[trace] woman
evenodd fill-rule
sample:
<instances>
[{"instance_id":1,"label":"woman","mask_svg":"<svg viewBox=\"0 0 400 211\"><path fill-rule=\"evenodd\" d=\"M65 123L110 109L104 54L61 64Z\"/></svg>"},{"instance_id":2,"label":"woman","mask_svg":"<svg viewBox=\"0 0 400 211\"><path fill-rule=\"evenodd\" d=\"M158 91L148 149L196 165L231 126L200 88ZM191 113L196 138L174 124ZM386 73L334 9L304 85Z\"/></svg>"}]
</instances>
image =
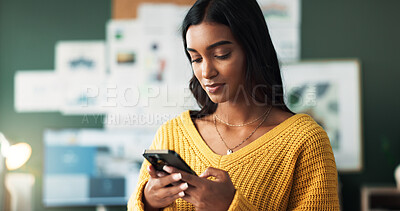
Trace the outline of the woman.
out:
<instances>
[{"instance_id":1,"label":"woman","mask_svg":"<svg viewBox=\"0 0 400 211\"><path fill-rule=\"evenodd\" d=\"M200 176L194 176L169 166L163 167L168 174L158 172L146 160L143 164L136 192L132 196L128 204L129 210L221 210L339 210L337 190L337 172L333 154L326 132L306 114L293 114L284 104L282 83L278 61L264 18L256 0L198 0L189 11L184 20L182 30L185 51L191 63L194 75L190 82L191 91L201 107L200 112L188 111L164 124L158 131L150 149L168 149L176 151Z\"/></svg>"}]
</instances>

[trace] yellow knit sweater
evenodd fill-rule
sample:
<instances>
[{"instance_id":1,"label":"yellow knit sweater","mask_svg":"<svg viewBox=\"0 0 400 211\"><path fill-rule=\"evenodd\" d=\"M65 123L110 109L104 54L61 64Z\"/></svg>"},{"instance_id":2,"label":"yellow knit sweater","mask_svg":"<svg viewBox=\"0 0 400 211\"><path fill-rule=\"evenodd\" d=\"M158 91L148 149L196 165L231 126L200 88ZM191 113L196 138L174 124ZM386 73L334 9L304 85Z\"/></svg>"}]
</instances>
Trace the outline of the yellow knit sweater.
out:
<instances>
[{"instance_id":1,"label":"yellow knit sweater","mask_svg":"<svg viewBox=\"0 0 400 211\"><path fill-rule=\"evenodd\" d=\"M236 189L235 195L229 209L230 210L339 210L339 205L337 189L337 172L334 157L327 134L310 116L303 114L296 114L241 149L229 155L219 155L214 153L202 139L190 117L190 112L186 111L176 118L169 121L160 127L150 149L168 149L176 151L191 167L199 175L208 167L214 167L227 171ZM142 196L144 187L149 177L146 169L149 164L146 160L142 166L136 191L131 197L128 204L128 210L143 210ZM181 199L179 199L163 210L194 210L193 205Z\"/></svg>"}]
</instances>

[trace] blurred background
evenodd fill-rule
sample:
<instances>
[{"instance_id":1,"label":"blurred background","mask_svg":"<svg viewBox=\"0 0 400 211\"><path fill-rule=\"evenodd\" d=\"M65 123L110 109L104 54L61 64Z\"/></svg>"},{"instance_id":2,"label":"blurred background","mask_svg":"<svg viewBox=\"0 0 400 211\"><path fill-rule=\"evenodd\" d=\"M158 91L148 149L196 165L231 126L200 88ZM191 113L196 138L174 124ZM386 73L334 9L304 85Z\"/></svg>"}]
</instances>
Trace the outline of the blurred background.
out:
<instances>
[{"instance_id":1,"label":"blurred background","mask_svg":"<svg viewBox=\"0 0 400 211\"><path fill-rule=\"evenodd\" d=\"M188 80L191 76L190 67L184 55L178 29L179 24L192 1L78 0L39 1L17 0L0 0L0 142L1 146L0 165L0 210L126 210L125 204L135 185L142 152L149 145L158 126L186 109L197 109L187 89ZM327 130L334 150L339 172L342 210L399 210L400 193L396 187L395 170L400 163L400 137L398 133L400 114L395 110L400 108L399 62L400 30L398 26L400 2L395 0L375 1L371 0L339 1L263 1L261 5L280 59L290 106L294 111L309 113Z\"/></svg>"}]
</instances>

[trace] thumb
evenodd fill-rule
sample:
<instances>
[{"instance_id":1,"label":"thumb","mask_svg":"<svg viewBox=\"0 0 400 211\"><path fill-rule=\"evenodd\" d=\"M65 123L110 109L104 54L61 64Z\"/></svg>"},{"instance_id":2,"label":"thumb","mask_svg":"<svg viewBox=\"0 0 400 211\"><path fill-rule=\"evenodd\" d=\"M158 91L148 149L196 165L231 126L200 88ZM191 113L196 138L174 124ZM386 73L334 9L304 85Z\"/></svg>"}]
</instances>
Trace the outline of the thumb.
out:
<instances>
[{"instance_id":1,"label":"thumb","mask_svg":"<svg viewBox=\"0 0 400 211\"><path fill-rule=\"evenodd\" d=\"M147 168L147 170L149 174L152 178L157 178L158 176L156 171L153 165L149 165Z\"/></svg>"},{"instance_id":2,"label":"thumb","mask_svg":"<svg viewBox=\"0 0 400 211\"><path fill-rule=\"evenodd\" d=\"M207 178L211 176L215 177L217 181L224 180L228 175L228 173L226 171L219 169L211 167L209 167L200 175L198 176L202 178Z\"/></svg>"}]
</instances>

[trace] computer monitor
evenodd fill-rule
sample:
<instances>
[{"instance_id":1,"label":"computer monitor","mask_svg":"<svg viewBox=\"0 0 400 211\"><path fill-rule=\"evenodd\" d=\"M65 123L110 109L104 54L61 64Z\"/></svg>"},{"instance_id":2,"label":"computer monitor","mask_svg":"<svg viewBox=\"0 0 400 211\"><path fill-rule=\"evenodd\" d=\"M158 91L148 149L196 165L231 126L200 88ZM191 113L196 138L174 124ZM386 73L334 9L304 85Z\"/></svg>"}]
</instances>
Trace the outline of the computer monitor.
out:
<instances>
[{"instance_id":1,"label":"computer monitor","mask_svg":"<svg viewBox=\"0 0 400 211\"><path fill-rule=\"evenodd\" d=\"M133 192L136 186L140 167L143 160L142 153L150 145L155 133L155 129L142 129L137 130L133 129L126 130L120 129L111 130L97 129L73 129L55 130L47 129L44 133L44 153L43 188L43 202L46 207L90 206L105 205L126 205L130 196Z\"/></svg>"}]
</instances>

